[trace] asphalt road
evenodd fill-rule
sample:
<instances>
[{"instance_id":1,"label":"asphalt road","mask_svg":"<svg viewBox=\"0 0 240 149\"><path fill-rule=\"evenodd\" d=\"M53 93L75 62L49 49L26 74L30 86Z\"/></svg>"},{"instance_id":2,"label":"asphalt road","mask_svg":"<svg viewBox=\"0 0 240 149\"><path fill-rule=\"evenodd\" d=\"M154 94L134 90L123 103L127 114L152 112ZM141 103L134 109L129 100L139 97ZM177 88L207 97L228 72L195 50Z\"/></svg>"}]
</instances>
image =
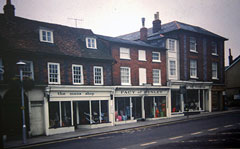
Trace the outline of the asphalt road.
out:
<instances>
[{"instance_id":1,"label":"asphalt road","mask_svg":"<svg viewBox=\"0 0 240 149\"><path fill-rule=\"evenodd\" d=\"M93 136L79 137L81 138L66 141L62 141L54 143L46 144L40 144L37 146L30 148L43 149L76 149L74 148L81 149L96 149L94 148L100 149L117 148L121 149L140 148L213 148L240 147L240 112L235 112L233 113L227 113L225 114L207 117L203 117L199 119L179 122L163 125L132 129L111 133Z\"/></svg>"}]
</instances>

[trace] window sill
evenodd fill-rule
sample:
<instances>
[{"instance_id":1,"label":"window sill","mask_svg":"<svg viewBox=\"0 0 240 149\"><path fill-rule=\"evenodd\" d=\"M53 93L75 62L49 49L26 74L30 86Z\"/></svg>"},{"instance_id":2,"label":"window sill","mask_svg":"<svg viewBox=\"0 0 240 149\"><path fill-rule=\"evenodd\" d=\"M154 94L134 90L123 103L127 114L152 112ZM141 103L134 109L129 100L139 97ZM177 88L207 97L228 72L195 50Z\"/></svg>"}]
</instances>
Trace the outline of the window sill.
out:
<instances>
[{"instance_id":1,"label":"window sill","mask_svg":"<svg viewBox=\"0 0 240 149\"><path fill-rule=\"evenodd\" d=\"M153 86L163 86L160 84L153 84Z\"/></svg>"},{"instance_id":2,"label":"window sill","mask_svg":"<svg viewBox=\"0 0 240 149\"><path fill-rule=\"evenodd\" d=\"M219 78L212 78L212 80L219 80Z\"/></svg>"},{"instance_id":3,"label":"window sill","mask_svg":"<svg viewBox=\"0 0 240 149\"><path fill-rule=\"evenodd\" d=\"M190 76L191 79L199 79L199 78L194 76Z\"/></svg>"},{"instance_id":4,"label":"window sill","mask_svg":"<svg viewBox=\"0 0 240 149\"><path fill-rule=\"evenodd\" d=\"M157 63L161 63L161 61L156 61L158 60L154 61L154 60L151 62Z\"/></svg>"},{"instance_id":5,"label":"window sill","mask_svg":"<svg viewBox=\"0 0 240 149\"><path fill-rule=\"evenodd\" d=\"M50 83L50 82L47 84L52 85L60 85L60 83Z\"/></svg>"},{"instance_id":6,"label":"window sill","mask_svg":"<svg viewBox=\"0 0 240 149\"><path fill-rule=\"evenodd\" d=\"M212 56L218 56L218 54L216 53L212 53Z\"/></svg>"},{"instance_id":7,"label":"window sill","mask_svg":"<svg viewBox=\"0 0 240 149\"><path fill-rule=\"evenodd\" d=\"M137 60L139 61L146 62L148 60Z\"/></svg>"},{"instance_id":8,"label":"window sill","mask_svg":"<svg viewBox=\"0 0 240 149\"><path fill-rule=\"evenodd\" d=\"M120 58L120 60L132 60L129 58Z\"/></svg>"},{"instance_id":9,"label":"window sill","mask_svg":"<svg viewBox=\"0 0 240 149\"><path fill-rule=\"evenodd\" d=\"M198 52L194 50L190 50L190 52L194 53L198 53Z\"/></svg>"},{"instance_id":10,"label":"window sill","mask_svg":"<svg viewBox=\"0 0 240 149\"><path fill-rule=\"evenodd\" d=\"M131 86L131 84L121 84L121 86Z\"/></svg>"},{"instance_id":11,"label":"window sill","mask_svg":"<svg viewBox=\"0 0 240 149\"><path fill-rule=\"evenodd\" d=\"M85 85L82 83L73 83L73 85Z\"/></svg>"}]
</instances>

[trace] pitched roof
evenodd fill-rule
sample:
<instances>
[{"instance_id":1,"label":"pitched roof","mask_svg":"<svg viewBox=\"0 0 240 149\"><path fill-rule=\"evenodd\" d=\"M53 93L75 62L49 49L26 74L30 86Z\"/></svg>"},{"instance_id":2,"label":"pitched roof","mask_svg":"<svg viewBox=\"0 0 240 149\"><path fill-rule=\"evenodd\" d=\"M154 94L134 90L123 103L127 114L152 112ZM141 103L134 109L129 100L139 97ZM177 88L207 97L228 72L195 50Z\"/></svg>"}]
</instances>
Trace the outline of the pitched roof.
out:
<instances>
[{"instance_id":1,"label":"pitched roof","mask_svg":"<svg viewBox=\"0 0 240 149\"><path fill-rule=\"evenodd\" d=\"M226 71L233 67L234 65L240 61L240 54L239 56L235 58L232 62L232 64L226 67L225 70Z\"/></svg>"},{"instance_id":2,"label":"pitched roof","mask_svg":"<svg viewBox=\"0 0 240 149\"><path fill-rule=\"evenodd\" d=\"M111 42L130 45L136 46L140 46L148 48L150 48L161 49L159 48L160 47L154 46L152 45L147 43L140 40L136 41L131 40L127 40L115 37L104 36L102 35L97 35L98 37L108 41ZM164 48L160 48L163 49L166 49Z\"/></svg>"},{"instance_id":3,"label":"pitched roof","mask_svg":"<svg viewBox=\"0 0 240 149\"><path fill-rule=\"evenodd\" d=\"M214 37L224 39L222 40L227 40L227 39L221 36L211 32L207 30L200 27L191 25L176 21L174 21L164 24L161 25L161 30L155 33L152 32L152 28L148 28L148 38L150 38L157 35L162 34L164 34L173 31L180 30L184 30L189 31L206 35ZM128 34L119 36L117 37L128 40L138 40L140 37L140 33L139 31ZM159 38L161 38L160 36Z\"/></svg>"},{"instance_id":4,"label":"pitched roof","mask_svg":"<svg viewBox=\"0 0 240 149\"><path fill-rule=\"evenodd\" d=\"M40 53L68 56L85 58L104 59L109 60L113 60L109 52L106 48L104 44L97 40L97 50L91 49L86 48L86 44L85 39L87 37L96 37L92 31L88 29L75 28L54 24L36 21L18 17L6 18L5 14L0 14L0 36L1 36L0 40L7 42L8 47L9 48L5 50L17 50L25 52ZM53 31L54 43L50 43L40 42L39 37L39 30L40 28L48 29Z\"/></svg>"}]
</instances>

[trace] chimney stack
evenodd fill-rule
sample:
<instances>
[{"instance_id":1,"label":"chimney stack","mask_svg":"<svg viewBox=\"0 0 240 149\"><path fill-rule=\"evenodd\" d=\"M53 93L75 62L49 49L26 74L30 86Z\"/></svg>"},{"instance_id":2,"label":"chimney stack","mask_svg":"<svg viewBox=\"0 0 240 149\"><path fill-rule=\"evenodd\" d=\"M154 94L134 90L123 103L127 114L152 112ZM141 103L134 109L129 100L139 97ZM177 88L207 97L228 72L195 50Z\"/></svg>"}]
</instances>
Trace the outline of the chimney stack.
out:
<instances>
[{"instance_id":1,"label":"chimney stack","mask_svg":"<svg viewBox=\"0 0 240 149\"><path fill-rule=\"evenodd\" d=\"M228 56L229 60L229 66L232 64L233 60L233 58L231 54L231 49L229 49L229 58Z\"/></svg>"},{"instance_id":2,"label":"chimney stack","mask_svg":"<svg viewBox=\"0 0 240 149\"><path fill-rule=\"evenodd\" d=\"M142 18L142 28L140 30L140 39L141 41L145 41L146 43L147 39L147 28L145 28L145 18Z\"/></svg>"},{"instance_id":3,"label":"chimney stack","mask_svg":"<svg viewBox=\"0 0 240 149\"><path fill-rule=\"evenodd\" d=\"M7 17L14 17L15 15L15 9L14 5L11 4L11 0L6 0L6 4L3 9L4 11L4 15Z\"/></svg>"},{"instance_id":4,"label":"chimney stack","mask_svg":"<svg viewBox=\"0 0 240 149\"><path fill-rule=\"evenodd\" d=\"M155 15L154 13L154 21L152 22L153 26L152 28L152 32L155 33L161 30L161 20L159 20L159 13L158 11Z\"/></svg>"}]
</instances>

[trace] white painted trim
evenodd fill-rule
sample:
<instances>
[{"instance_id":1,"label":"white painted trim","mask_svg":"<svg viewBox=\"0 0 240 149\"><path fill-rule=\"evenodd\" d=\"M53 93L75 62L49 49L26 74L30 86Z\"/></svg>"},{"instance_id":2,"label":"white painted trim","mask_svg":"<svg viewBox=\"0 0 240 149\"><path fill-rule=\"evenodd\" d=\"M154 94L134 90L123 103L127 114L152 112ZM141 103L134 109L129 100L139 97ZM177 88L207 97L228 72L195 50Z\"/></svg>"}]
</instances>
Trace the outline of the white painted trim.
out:
<instances>
[{"instance_id":1,"label":"white painted trim","mask_svg":"<svg viewBox=\"0 0 240 149\"><path fill-rule=\"evenodd\" d=\"M103 77L104 79L103 68L102 66L95 66L94 65L93 70L94 76L93 74L94 78L94 85L103 85L104 84L104 80ZM95 80L96 82L95 77L95 69L101 69L101 83L96 83Z\"/></svg>"},{"instance_id":2,"label":"white painted trim","mask_svg":"<svg viewBox=\"0 0 240 149\"><path fill-rule=\"evenodd\" d=\"M84 78L83 74L84 74L83 70L83 66L82 65L72 64L72 83L75 85L83 85L84 83ZM74 80L74 69L73 68L76 67L80 67L81 75L81 82L79 83L75 83Z\"/></svg>"},{"instance_id":3,"label":"white painted trim","mask_svg":"<svg viewBox=\"0 0 240 149\"><path fill-rule=\"evenodd\" d=\"M86 37L86 47L90 49L97 49L97 43L96 38L90 37ZM92 39L94 42L95 47L89 47L88 44L88 39L90 39L92 43Z\"/></svg>"},{"instance_id":4,"label":"white painted trim","mask_svg":"<svg viewBox=\"0 0 240 149\"><path fill-rule=\"evenodd\" d=\"M41 42L54 43L53 32L52 30L44 29L39 29L39 38ZM47 33L50 33L51 39L51 41L48 41L47 37ZM43 32L46 32L46 40L43 40Z\"/></svg>"},{"instance_id":5,"label":"white painted trim","mask_svg":"<svg viewBox=\"0 0 240 149\"><path fill-rule=\"evenodd\" d=\"M48 62L48 66L47 64L48 70L48 83L51 84L61 84L61 79L60 81L61 77L60 75L61 73L60 68L60 64L58 63ZM57 77L58 81L59 82L50 82L50 72L49 65L57 65L58 72L57 76L58 74L58 79Z\"/></svg>"}]
</instances>

